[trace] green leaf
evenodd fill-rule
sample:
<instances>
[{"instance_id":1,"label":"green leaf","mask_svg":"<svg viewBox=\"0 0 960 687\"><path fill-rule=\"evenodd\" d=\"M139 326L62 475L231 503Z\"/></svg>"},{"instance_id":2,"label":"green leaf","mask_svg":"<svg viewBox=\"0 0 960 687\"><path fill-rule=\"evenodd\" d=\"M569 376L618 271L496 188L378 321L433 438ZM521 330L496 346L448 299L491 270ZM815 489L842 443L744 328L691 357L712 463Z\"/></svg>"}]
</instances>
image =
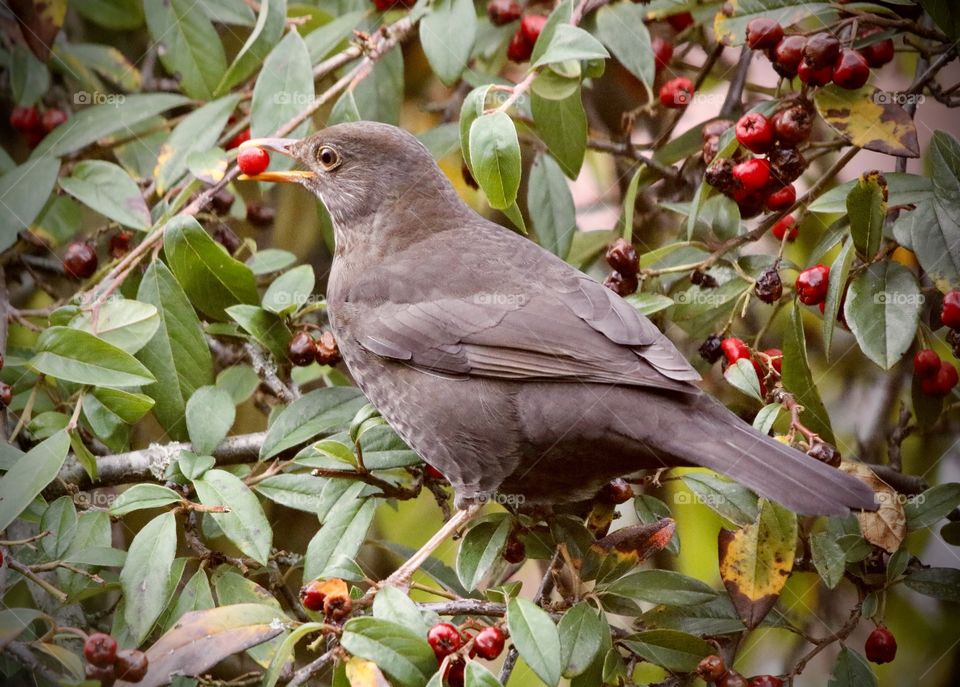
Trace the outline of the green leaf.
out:
<instances>
[{"instance_id":1,"label":"green leaf","mask_svg":"<svg viewBox=\"0 0 960 687\"><path fill-rule=\"evenodd\" d=\"M229 117L239 101L239 95L230 95L207 104L186 116L173 130L160 149L154 173L158 195L162 195L182 178L188 168L188 159L192 154L205 152L213 148Z\"/></svg>"},{"instance_id":2,"label":"green leaf","mask_svg":"<svg viewBox=\"0 0 960 687\"><path fill-rule=\"evenodd\" d=\"M846 564L846 555L843 549L829 533L821 532L812 535L809 540L812 559L818 573L828 589L834 589L842 579Z\"/></svg>"},{"instance_id":3,"label":"green leaf","mask_svg":"<svg viewBox=\"0 0 960 687\"><path fill-rule=\"evenodd\" d=\"M287 12L287 0L263 0L259 3L260 9L253 29L216 88L214 95L220 96L228 92L237 84L245 79L263 64L268 55L283 33Z\"/></svg>"},{"instance_id":4,"label":"green leaf","mask_svg":"<svg viewBox=\"0 0 960 687\"><path fill-rule=\"evenodd\" d=\"M158 47L161 61L168 72L177 76L182 90L190 97L202 100L210 100L227 67L224 49L219 36L211 21L201 12L197 11L192 0L144 0L144 10L147 26L151 37Z\"/></svg>"},{"instance_id":5,"label":"green leaf","mask_svg":"<svg viewBox=\"0 0 960 687\"><path fill-rule=\"evenodd\" d=\"M846 242L830 267L827 293L824 307L823 320L824 351L829 358L833 337L836 327L838 314L846 292L848 278L855 254L853 242Z\"/></svg>"},{"instance_id":6,"label":"green leaf","mask_svg":"<svg viewBox=\"0 0 960 687\"><path fill-rule=\"evenodd\" d=\"M106 408L124 422L128 424L133 424L143 417L154 405L153 399L143 394L130 392L119 389L101 388L93 389L93 396Z\"/></svg>"},{"instance_id":7,"label":"green leaf","mask_svg":"<svg viewBox=\"0 0 960 687\"><path fill-rule=\"evenodd\" d=\"M550 13L544 25L536 42L530 59L533 63L542 56L551 42L553 36L558 26L565 24L569 24L572 16L573 6L572 0L560 0Z\"/></svg>"},{"instance_id":8,"label":"green leaf","mask_svg":"<svg viewBox=\"0 0 960 687\"><path fill-rule=\"evenodd\" d=\"M351 387L328 387L309 392L289 405L278 415L269 428L261 448L260 455L261 461L270 458L287 449L305 443L313 438L347 424L356 412L366 401L358 389Z\"/></svg>"},{"instance_id":9,"label":"green leaf","mask_svg":"<svg viewBox=\"0 0 960 687\"><path fill-rule=\"evenodd\" d=\"M251 366L243 364L237 364L222 370L217 376L216 385L229 393L235 405L239 405L249 399L259 386L260 382L259 378Z\"/></svg>"},{"instance_id":10,"label":"green leaf","mask_svg":"<svg viewBox=\"0 0 960 687\"><path fill-rule=\"evenodd\" d=\"M142 86L142 77L139 71L120 50L114 47L105 45L88 43L64 43L55 45L54 50L55 57L73 64L78 63L82 64L84 69L89 69L119 86L122 90L130 92L140 90Z\"/></svg>"},{"instance_id":11,"label":"green leaf","mask_svg":"<svg viewBox=\"0 0 960 687\"><path fill-rule=\"evenodd\" d=\"M222 529L224 533L241 551L263 565L265 565L269 556L273 533L272 529L264 514L258 499L239 478L223 470L213 469L206 472L193 482L200 500L204 505L222 505L228 508L230 512L206 514Z\"/></svg>"},{"instance_id":12,"label":"green leaf","mask_svg":"<svg viewBox=\"0 0 960 687\"><path fill-rule=\"evenodd\" d=\"M871 667L859 653L843 646L838 656L827 687L875 687L879 684Z\"/></svg>"},{"instance_id":13,"label":"green leaf","mask_svg":"<svg viewBox=\"0 0 960 687\"><path fill-rule=\"evenodd\" d=\"M376 499L362 499L358 496L365 486L361 483L357 483L345 491L335 505L328 513L321 527L308 544L304 567L304 579L310 580L322 577L336 576L346 578L351 576L344 573L342 567L345 561L354 559L363 543L377 507Z\"/></svg>"},{"instance_id":14,"label":"green leaf","mask_svg":"<svg viewBox=\"0 0 960 687\"><path fill-rule=\"evenodd\" d=\"M77 113L47 136L34 151L31 158L36 160L40 157L60 157L77 151L90 144L114 134L125 136L140 123L165 111L189 103L188 99L178 94L160 93L126 95L115 102L109 102L88 107Z\"/></svg>"},{"instance_id":15,"label":"green leaf","mask_svg":"<svg viewBox=\"0 0 960 687\"><path fill-rule=\"evenodd\" d=\"M193 451L199 454L210 454L226 436L235 421L236 410L232 398L226 391L214 386L205 386L196 390L191 396L186 405L186 422Z\"/></svg>"},{"instance_id":16,"label":"green leaf","mask_svg":"<svg viewBox=\"0 0 960 687\"><path fill-rule=\"evenodd\" d=\"M759 511L757 497L744 487L735 482L725 479L714 473L706 471L684 473L681 480L696 494L698 502L705 504L727 520L736 525L745 526L755 522Z\"/></svg>"},{"instance_id":17,"label":"green leaf","mask_svg":"<svg viewBox=\"0 0 960 687\"><path fill-rule=\"evenodd\" d=\"M477 31L477 17L472 0L438 0L431 4L429 13L420 21L419 31L421 46L434 73L446 86L452 86L458 81L471 55Z\"/></svg>"},{"instance_id":18,"label":"green leaf","mask_svg":"<svg viewBox=\"0 0 960 687\"><path fill-rule=\"evenodd\" d=\"M153 337L138 353L138 358L160 382L143 388L156 402L153 411L159 423L173 439L184 440L187 436L184 420L187 399L199 388L213 382L213 362L199 320L183 291L171 272L162 262L154 261L149 266L140 283L137 299L156 306L160 317L160 325Z\"/></svg>"},{"instance_id":19,"label":"green leaf","mask_svg":"<svg viewBox=\"0 0 960 687\"><path fill-rule=\"evenodd\" d=\"M100 26L114 30L127 30L136 29L142 26L144 18L140 0L72 0L69 4L71 9L75 9L86 19Z\"/></svg>"},{"instance_id":20,"label":"green leaf","mask_svg":"<svg viewBox=\"0 0 960 687\"><path fill-rule=\"evenodd\" d=\"M913 497L906 503L905 508L908 530L912 531L933 526L960 505L960 483L953 482L934 486L919 495Z\"/></svg>"},{"instance_id":21,"label":"green leaf","mask_svg":"<svg viewBox=\"0 0 960 687\"><path fill-rule=\"evenodd\" d=\"M260 276L280 271L296 262L296 257L290 252L278 249L265 249L260 250L248 259L246 264L252 270L255 275Z\"/></svg>"},{"instance_id":22,"label":"green leaf","mask_svg":"<svg viewBox=\"0 0 960 687\"><path fill-rule=\"evenodd\" d=\"M538 154L531 167L527 195L527 208L540 244L561 258L565 258L569 251L576 228L575 208L572 195L568 187L562 169L550 155Z\"/></svg>"},{"instance_id":23,"label":"green leaf","mask_svg":"<svg viewBox=\"0 0 960 687\"><path fill-rule=\"evenodd\" d=\"M581 674L591 665L601 648L603 632L607 630L594 608L586 602L580 602L568 610L561 619L558 626L561 650L562 677L571 678Z\"/></svg>"},{"instance_id":24,"label":"green leaf","mask_svg":"<svg viewBox=\"0 0 960 687\"><path fill-rule=\"evenodd\" d=\"M497 209L505 209L514 203L519 189L521 173L520 148L514 123L505 112L495 112L478 117L471 126L469 136L469 146L471 165L474 177L486 195L490 205Z\"/></svg>"},{"instance_id":25,"label":"green leaf","mask_svg":"<svg viewBox=\"0 0 960 687\"><path fill-rule=\"evenodd\" d=\"M933 196L933 186L930 178L913 174L892 172L884 174L888 187L888 205L893 206L918 203L922 200L930 200ZM808 207L808 211L818 213L839 214L847 212L847 198L851 190L860 183L859 178L851 181L835 186L812 202Z\"/></svg>"},{"instance_id":26,"label":"green leaf","mask_svg":"<svg viewBox=\"0 0 960 687\"><path fill-rule=\"evenodd\" d=\"M684 672L693 672L700 660L706 656L715 653L715 647L699 637L682 632L665 630L650 630L637 633L622 641L624 646L644 659L671 671Z\"/></svg>"},{"instance_id":27,"label":"green leaf","mask_svg":"<svg viewBox=\"0 0 960 687\"><path fill-rule=\"evenodd\" d=\"M125 604L123 617L136 645L140 644L147 636L166 604L170 581L170 573L175 555L177 542L176 521L173 513L168 512L153 519L140 529L130 544L126 561L120 575L120 581L123 591Z\"/></svg>"},{"instance_id":28,"label":"green leaf","mask_svg":"<svg viewBox=\"0 0 960 687\"><path fill-rule=\"evenodd\" d=\"M464 99L460 112L459 125L459 138L462 158L472 174L473 168L470 156L469 136L473 123L484 113L486 97L492 85L488 84L471 90Z\"/></svg>"},{"instance_id":29,"label":"green leaf","mask_svg":"<svg viewBox=\"0 0 960 687\"><path fill-rule=\"evenodd\" d=\"M262 299L261 304L265 310L280 315L286 315L297 311L309 302L315 283L314 269L308 265L301 265L282 274L270 284Z\"/></svg>"},{"instance_id":30,"label":"green leaf","mask_svg":"<svg viewBox=\"0 0 960 687\"><path fill-rule=\"evenodd\" d=\"M396 623L409 629L419 636L425 637L430 629L430 625L416 605L406 594L395 587L385 586L377 591L373 604L373 613L374 617Z\"/></svg>"},{"instance_id":31,"label":"green leaf","mask_svg":"<svg viewBox=\"0 0 960 687\"><path fill-rule=\"evenodd\" d=\"M549 100L535 94L531 94L531 107L537 131L550 152L557 161L565 174L573 180L577 177L583 162L586 148L587 128L586 114L582 104L580 89L564 100Z\"/></svg>"},{"instance_id":32,"label":"green leaf","mask_svg":"<svg viewBox=\"0 0 960 687\"><path fill-rule=\"evenodd\" d=\"M561 651L559 631L547 613L527 599L516 597L509 601L507 611L507 620L511 638L520 655L538 677L548 685L553 686L559 682L561 674Z\"/></svg>"},{"instance_id":33,"label":"green leaf","mask_svg":"<svg viewBox=\"0 0 960 687\"><path fill-rule=\"evenodd\" d=\"M585 30L567 23L561 23L556 25L554 32L548 39L545 49L535 60L531 65L531 69L535 69L544 65L558 63L570 60L581 60L604 59L610 56L602 44Z\"/></svg>"},{"instance_id":34,"label":"green leaf","mask_svg":"<svg viewBox=\"0 0 960 687\"><path fill-rule=\"evenodd\" d=\"M157 308L153 305L134 300L118 298L108 300L101 306L94 325L93 314L89 311L83 311L70 322L70 327L94 334L103 340L131 354L138 352L155 334L161 323Z\"/></svg>"},{"instance_id":35,"label":"green leaf","mask_svg":"<svg viewBox=\"0 0 960 687\"><path fill-rule=\"evenodd\" d=\"M753 422L753 427L763 434L769 434L780 414L782 407L779 403L773 403L764 406L757 414Z\"/></svg>"},{"instance_id":36,"label":"green leaf","mask_svg":"<svg viewBox=\"0 0 960 687\"><path fill-rule=\"evenodd\" d=\"M596 32L600 40L627 70L649 87L653 84L655 76L655 65L649 32L644 22L647 12L644 7L631 3L622 2L601 7L595 14Z\"/></svg>"},{"instance_id":37,"label":"green leaf","mask_svg":"<svg viewBox=\"0 0 960 687\"><path fill-rule=\"evenodd\" d=\"M171 270L194 305L203 312L214 319L227 320L226 308L239 303L252 304L260 302L253 273L247 266L231 257L225 250L204 231L194 217L178 216L168 222L164 229L164 249Z\"/></svg>"},{"instance_id":38,"label":"green leaf","mask_svg":"<svg viewBox=\"0 0 960 687\"><path fill-rule=\"evenodd\" d=\"M4 251L16 242L18 233L31 225L44 207L56 183L60 160L49 158L43 158L33 161L29 161L6 172L0 178L0 198L4 199L0 207L0 251Z\"/></svg>"},{"instance_id":39,"label":"green leaf","mask_svg":"<svg viewBox=\"0 0 960 687\"><path fill-rule=\"evenodd\" d=\"M108 218L134 229L147 230L151 223L150 214L139 188L130 176L117 165L102 160L86 160L80 162L73 168L71 176L59 179L59 183L62 189L87 206Z\"/></svg>"},{"instance_id":40,"label":"green leaf","mask_svg":"<svg viewBox=\"0 0 960 687\"><path fill-rule=\"evenodd\" d=\"M164 486L152 484L137 484L122 492L113 503L110 508L110 514L114 517L119 517L137 510L158 508L178 502L182 499L178 493Z\"/></svg>"},{"instance_id":41,"label":"green leaf","mask_svg":"<svg viewBox=\"0 0 960 687\"><path fill-rule=\"evenodd\" d=\"M502 684L493 674L478 661L471 661L467 663L465 671L465 685L468 687L498 687Z\"/></svg>"},{"instance_id":42,"label":"green leaf","mask_svg":"<svg viewBox=\"0 0 960 687\"><path fill-rule=\"evenodd\" d=\"M276 315L257 306L240 304L226 308L227 315L236 322L259 343L268 350L277 362L284 362L287 358L287 346L291 337L291 333L282 319Z\"/></svg>"},{"instance_id":43,"label":"green leaf","mask_svg":"<svg viewBox=\"0 0 960 687\"><path fill-rule=\"evenodd\" d=\"M808 428L817 433L827 442L835 443L828 415L815 385L807 360L805 333L803 327L800 305L795 303L785 330L783 343L782 380L784 387L795 395L797 401L803 406L804 410L801 414L801 420Z\"/></svg>"},{"instance_id":44,"label":"green leaf","mask_svg":"<svg viewBox=\"0 0 960 687\"><path fill-rule=\"evenodd\" d=\"M717 592L701 581L673 571L653 569L649 570L637 570L629 573L605 587L600 593L602 598L608 595L633 600L638 600L671 605L694 605L708 602L716 598Z\"/></svg>"},{"instance_id":45,"label":"green leaf","mask_svg":"<svg viewBox=\"0 0 960 687\"><path fill-rule=\"evenodd\" d=\"M67 496L62 496L49 505L42 515L39 528L41 532L46 531L51 534L40 540L40 548L49 559L54 560L62 558L69 549L75 536L78 522L77 513L71 497Z\"/></svg>"},{"instance_id":46,"label":"green leaf","mask_svg":"<svg viewBox=\"0 0 960 687\"><path fill-rule=\"evenodd\" d=\"M216 606L205 570L199 568L177 594L175 604L166 618L164 630L169 631L186 613L210 609Z\"/></svg>"},{"instance_id":47,"label":"green leaf","mask_svg":"<svg viewBox=\"0 0 960 687\"><path fill-rule=\"evenodd\" d=\"M859 179L857 183L849 192L846 202L846 209L849 217L851 234L854 244L861 256L868 260L874 257L879 250L883 236L883 228L887 205L884 199L884 189L881 183L882 177L877 173L864 173Z\"/></svg>"},{"instance_id":48,"label":"green leaf","mask_svg":"<svg viewBox=\"0 0 960 687\"><path fill-rule=\"evenodd\" d=\"M296 31L291 31L272 50L266 60L254 86L251 108L251 135L255 137L270 136L289 120L311 103L314 97L314 85L309 53L303 40ZM288 135L295 138L303 137L310 123L304 122ZM291 160L286 164L293 166ZM273 168L278 169L275 161Z\"/></svg>"},{"instance_id":49,"label":"green leaf","mask_svg":"<svg viewBox=\"0 0 960 687\"><path fill-rule=\"evenodd\" d=\"M264 479L257 483L254 488L261 495L275 502L290 508L316 514L322 506L321 493L326 480L306 474L279 474Z\"/></svg>"},{"instance_id":50,"label":"green leaf","mask_svg":"<svg viewBox=\"0 0 960 687\"><path fill-rule=\"evenodd\" d=\"M396 623L371 617L358 617L350 620L345 624L340 644L349 652L355 656L372 661L399 684L405 687L422 687L436 670L437 664L436 657L424 637L417 635L410 629Z\"/></svg>"},{"instance_id":51,"label":"green leaf","mask_svg":"<svg viewBox=\"0 0 960 687\"><path fill-rule=\"evenodd\" d=\"M501 560L501 555L512 527L511 517L506 516L496 520L483 521L470 528L461 541L456 562L457 575L464 587L469 591L475 590Z\"/></svg>"},{"instance_id":52,"label":"green leaf","mask_svg":"<svg viewBox=\"0 0 960 687\"><path fill-rule=\"evenodd\" d=\"M751 360L741 359L728 366L724 373L724 377L727 382L742 392L763 403L760 387L760 381Z\"/></svg>"},{"instance_id":53,"label":"green leaf","mask_svg":"<svg viewBox=\"0 0 960 687\"><path fill-rule=\"evenodd\" d=\"M50 83L50 74L46 65L38 59L26 45L18 44L13 47L10 63L8 63L10 84L15 103L21 106L32 106L48 91Z\"/></svg>"},{"instance_id":54,"label":"green leaf","mask_svg":"<svg viewBox=\"0 0 960 687\"><path fill-rule=\"evenodd\" d=\"M907 587L921 594L942 600L953 602L960 602L960 570L953 568L932 567L913 571L904 579Z\"/></svg>"},{"instance_id":55,"label":"green leaf","mask_svg":"<svg viewBox=\"0 0 960 687\"><path fill-rule=\"evenodd\" d=\"M30 362L30 367L38 372L66 381L97 386L118 387L137 386L154 382L154 378L148 369L128 353L87 332L62 326L54 326L43 331L37 341L36 347L38 352Z\"/></svg>"},{"instance_id":56,"label":"green leaf","mask_svg":"<svg viewBox=\"0 0 960 687\"><path fill-rule=\"evenodd\" d=\"M919 320L919 314L924 298L914 275L906 268L892 261L884 261L872 265L866 270L860 273L851 281L844 309L845 319L865 355L884 369L890 369L910 347L915 336Z\"/></svg>"},{"instance_id":57,"label":"green leaf","mask_svg":"<svg viewBox=\"0 0 960 687\"><path fill-rule=\"evenodd\" d=\"M312 65L325 58L348 39L364 17L366 13L361 11L353 11L340 14L332 18L329 22L305 35L304 40L307 46Z\"/></svg>"}]
</instances>

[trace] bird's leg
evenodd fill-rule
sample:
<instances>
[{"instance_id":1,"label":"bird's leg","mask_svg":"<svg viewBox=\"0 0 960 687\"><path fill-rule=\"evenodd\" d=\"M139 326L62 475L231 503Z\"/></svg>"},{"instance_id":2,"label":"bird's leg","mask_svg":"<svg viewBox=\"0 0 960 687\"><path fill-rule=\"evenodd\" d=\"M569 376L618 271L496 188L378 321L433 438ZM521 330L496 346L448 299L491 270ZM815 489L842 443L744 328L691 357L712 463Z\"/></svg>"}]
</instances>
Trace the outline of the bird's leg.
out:
<instances>
[{"instance_id":1,"label":"bird's leg","mask_svg":"<svg viewBox=\"0 0 960 687\"><path fill-rule=\"evenodd\" d=\"M448 538L477 515L481 508L481 504L472 504L463 509L457 510L447 522L415 553L384 581L379 586L392 586L402 588L409 587L413 575L438 547Z\"/></svg>"}]
</instances>

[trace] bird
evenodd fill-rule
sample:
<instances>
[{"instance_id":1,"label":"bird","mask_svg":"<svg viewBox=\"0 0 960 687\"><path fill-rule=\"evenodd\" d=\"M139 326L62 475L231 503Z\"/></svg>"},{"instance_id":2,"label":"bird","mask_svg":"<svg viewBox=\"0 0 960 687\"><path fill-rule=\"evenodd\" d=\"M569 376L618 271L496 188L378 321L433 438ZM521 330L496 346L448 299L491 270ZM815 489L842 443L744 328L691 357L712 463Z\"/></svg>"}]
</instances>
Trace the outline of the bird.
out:
<instances>
[{"instance_id":1,"label":"bird","mask_svg":"<svg viewBox=\"0 0 960 687\"><path fill-rule=\"evenodd\" d=\"M845 515L852 509L875 510L873 491L860 480L759 432L698 386L700 375L667 336L623 298L531 240L483 217L463 201L422 143L406 130L383 123L361 121L332 125L302 139L255 138L242 145L263 147L294 158L302 169L262 173L249 179L299 183L321 200L333 222L336 246L326 293L329 321L344 361L356 384L402 439L452 484L460 510L493 500L523 507L547 507L591 499L610 480L647 470L685 466L707 467L798 513L810 515Z\"/></svg>"}]
</instances>

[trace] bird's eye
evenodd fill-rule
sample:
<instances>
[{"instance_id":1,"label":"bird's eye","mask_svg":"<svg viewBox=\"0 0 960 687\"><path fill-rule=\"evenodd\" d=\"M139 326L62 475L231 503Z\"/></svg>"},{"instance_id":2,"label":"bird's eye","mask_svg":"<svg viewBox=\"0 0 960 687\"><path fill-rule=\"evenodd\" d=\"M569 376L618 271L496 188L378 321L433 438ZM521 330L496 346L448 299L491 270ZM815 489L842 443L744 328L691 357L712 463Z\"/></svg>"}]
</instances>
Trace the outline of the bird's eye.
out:
<instances>
[{"instance_id":1,"label":"bird's eye","mask_svg":"<svg viewBox=\"0 0 960 687\"><path fill-rule=\"evenodd\" d=\"M331 170L340 164L340 156L334 149L327 146L323 146L318 150L317 158L322 166L328 170Z\"/></svg>"}]
</instances>

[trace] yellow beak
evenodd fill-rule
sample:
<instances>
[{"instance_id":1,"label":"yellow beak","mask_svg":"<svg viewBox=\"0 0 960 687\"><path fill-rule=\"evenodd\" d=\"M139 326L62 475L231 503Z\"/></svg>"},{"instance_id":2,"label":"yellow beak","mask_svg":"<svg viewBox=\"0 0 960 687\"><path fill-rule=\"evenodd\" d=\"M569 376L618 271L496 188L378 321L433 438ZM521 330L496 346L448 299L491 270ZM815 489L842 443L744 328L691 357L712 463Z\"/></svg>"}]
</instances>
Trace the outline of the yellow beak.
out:
<instances>
[{"instance_id":1,"label":"yellow beak","mask_svg":"<svg viewBox=\"0 0 960 687\"><path fill-rule=\"evenodd\" d=\"M257 175L240 174L238 180L293 183L305 178L313 178L314 172L302 170L290 170L288 171L266 171ZM262 148L288 156L292 157L291 146L299 141L296 139L267 137L251 139L244 142L239 146L240 150L253 147Z\"/></svg>"}]
</instances>

